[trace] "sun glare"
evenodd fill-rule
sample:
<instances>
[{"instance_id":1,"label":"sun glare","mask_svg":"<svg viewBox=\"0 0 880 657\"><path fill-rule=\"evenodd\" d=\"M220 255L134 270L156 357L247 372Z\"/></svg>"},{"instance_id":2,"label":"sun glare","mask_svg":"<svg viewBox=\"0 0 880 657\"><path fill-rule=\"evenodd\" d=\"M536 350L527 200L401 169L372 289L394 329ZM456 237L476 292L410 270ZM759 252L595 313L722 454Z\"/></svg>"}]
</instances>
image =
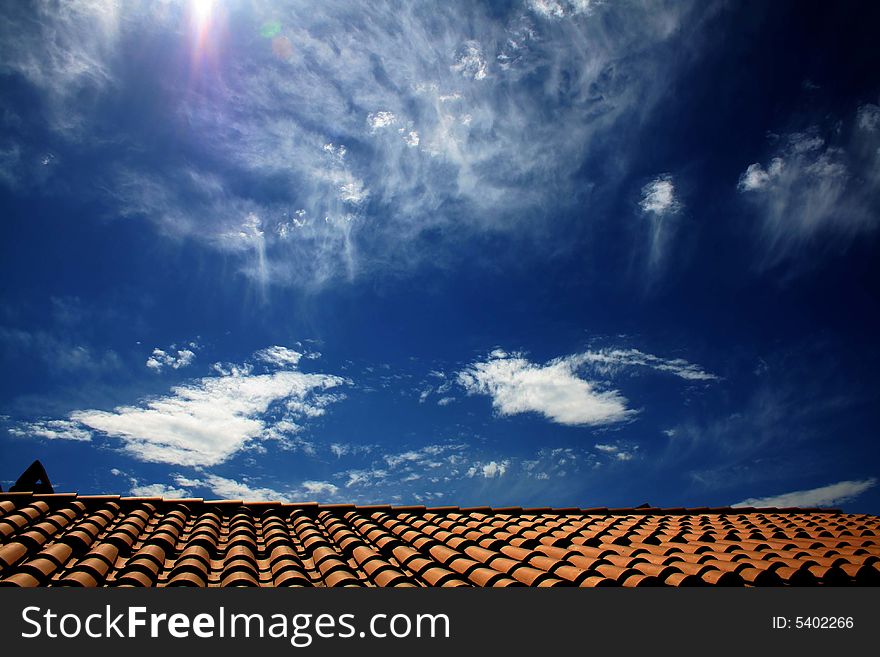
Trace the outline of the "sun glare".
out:
<instances>
[{"instance_id":1,"label":"sun glare","mask_svg":"<svg viewBox=\"0 0 880 657\"><path fill-rule=\"evenodd\" d=\"M214 0L191 0L191 7L194 21L198 29L202 29L210 20L211 15L213 8Z\"/></svg>"},{"instance_id":2,"label":"sun glare","mask_svg":"<svg viewBox=\"0 0 880 657\"><path fill-rule=\"evenodd\" d=\"M212 18L215 2L215 0L190 0L190 19L199 47L203 46L211 27Z\"/></svg>"},{"instance_id":3,"label":"sun glare","mask_svg":"<svg viewBox=\"0 0 880 657\"><path fill-rule=\"evenodd\" d=\"M189 0L189 19L193 37L193 51L194 65L206 58L210 49L209 36L213 29L215 5L215 0Z\"/></svg>"}]
</instances>

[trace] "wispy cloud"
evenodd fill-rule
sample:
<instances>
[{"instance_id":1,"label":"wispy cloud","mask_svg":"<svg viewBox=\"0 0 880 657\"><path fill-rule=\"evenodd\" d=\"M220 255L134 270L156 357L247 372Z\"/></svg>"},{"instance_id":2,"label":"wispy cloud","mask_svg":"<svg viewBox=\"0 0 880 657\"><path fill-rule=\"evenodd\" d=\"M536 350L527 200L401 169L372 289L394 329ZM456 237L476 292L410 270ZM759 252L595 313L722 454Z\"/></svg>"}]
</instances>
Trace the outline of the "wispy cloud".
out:
<instances>
[{"instance_id":1,"label":"wispy cloud","mask_svg":"<svg viewBox=\"0 0 880 657\"><path fill-rule=\"evenodd\" d=\"M871 478L864 480L843 481L818 488L798 491L762 498L749 498L733 505L735 507L822 507L843 504L854 499L877 484L877 478Z\"/></svg>"},{"instance_id":2,"label":"wispy cloud","mask_svg":"<svg viewBox=\"0 0 880 657\"><path fill-rule=\"evenodd\" d=\"M871 132L877 131L880 127L880 106L869 103L859 107L857 114L857 124L859 129Z\"/></svg>"},{"instance_id":3,"label":"wispy cloud","mask_svg":"<svg viewBox=\"0 0 880 657\"><path fill-rule=\"evenodd\" d=\"M593 0L529 0L529 6L535 13L544 18L553 19L560 19L567 16L590 13L598 3Z\"/></svg>"},{"instance_id":4,"label":"wispy cloud","mask_svg":"<svg viewBox=\"0 0 880 657\"><path fill-rule=\"evenodd\" d=\"M641 213L648 225L648 266L653 269L659 267L664 261L677 229L677 217L683 208L671 174L661 174L642 187L639 205Z\"/></svg>"},{"instance_id":5,"label":"wispy cloud","mask_svg":"<svg viewBox=\"0 0 880 657\"><path fill-rule=\"evenodd\" d=\"M604 375L612 375L632 367L644 367L672 374L683 379L693 381L709 381L718 380L718 376L706 371L702 367L680 358L668 359L645 353L637 349L618 349L611 348L587 351L567 357L570 362L577 366L588 365L595 371Z\"/></svg>"},{"instance_id":6,"label":"wispy cloud","mask_svg":"<svg viewBox=\"0 0 880 657\"><path fill-rule=\"evenodd\" d=\"M134 496L151 497L180 498L190 497L191 493L188 489L175 487L165 483L145 483L137 478L117 468L111 468L110 473L115 476L127 478L129 482L129 493Z\"/></svg>"},{"instance_id":7,"label":"wispy cloud","mask_svg":"<svg viewBox=\"0 0 880 657\"><path fill-rule=\"evenodd\" d=\"M87 119L85 115L89 97L113 85L115 80L114 67L118 62L114 59L120 34L122 7L115 3L97 2L93 0L72 0L60 6L53 6L49 3L11 7L0 20L0 71L21 75L46 94L52 127L69 135L81 135ZM68 102L75 96L79 102Z\"/></svg>"},{"instance_id":8,"label":"wispy cloud","mask_svg":"<svg viewBox=\"0 0 880 657\"><path fill-rule=\"evenodd\" d=\"M618 461L629 461L633 459L638 449L638 445L631 449L625 448L618 444L608 444L598 443L593 446L596 450Z\"/></svg>"},{"instance_id":9,"label":"wispy cloud","mask_svg":"<svg viewBox=\"0 0 880 657\"><path fill-rule=\"evenodd\" d=\"M184 3L108 4L81 0L54 12L43 6L9 12L2 21L3 69L30 82L55 109L55 128L82 139L96 135L125 144L119 161L105 163L108 174L99 184L117 215L145 215L171 238L189 237L235 257L243 274L263 286L273 283L313 285L378 269L400 271L425 261L443 262L467 236L501 231L540 243L547 199L575 198L584 181L576 181L595 144L615 136L622 120L639 119L665 92L671 60L650 56L689 14L690 4L655 6L563 0L542 0L506 7L503 17L476 2L451 3L426 14L420 6L375 2L355 13L341 1L279 5L214 3L213 27L203 45L213 60L194 58L186 68L159 56L156 75L172 104L154 120L186 123L190 128L177 136L173 152L160 143L146 143L100 116L92 103L82 101L144 85L142 68L135 79L123 63L163 39L178 40L183 53L193 50ZM276 37L262 40L244 30L271 21L278 26ZM249 191L262 187L241 181L274 181L270 197ZM158 148L166 164L161 171L151 166ZM426 250L425 234L442 238Z\"/></svg>"},{"instance_id":10,"label":"wispy cloud","mask_svg":"<svg viewBox=\"0 0 880 657\"><path fill-rule=\"evenodd\" d=\"M853 121L835 123L829 126L813 126L805 131L790 133L776 138L777 145L767 163L755 162L747 166L738 180L737 188L758 210L761 221L761 236L764 249L763 258L765 264L771 265L792 254L821 234L846 245L855 234L877 228L877 213L872 210L880 194L880 133L875 105L860 106Z\"/></svg>"},{"instance_id":11,"label":"wispy cloud","mask_svg":"<svg viewBox=\"0 0 880 657\"><path fill-rule=\"evenodd\" d=\"M241 499L247 501L279 501L283 502L306 501L328 501L335 500L339 489L334 484L323 481L305 481L296 486L283 491L253 484L249 477L238 480L212 474L191 478L179 474L173 476L173 480L179 485L189 488L209 490L212 494L222 499Z\"/></svg>"},{"instance_id":12,"label":"wispy cloud","mask_svg":"<svg viewBox=\"0 0 880 657\"><path fill-rule=\"evenodd\" d=\"M191 497L195 491L221 499L240 499L246 501L269 501L288 502L319 501L323 502L338 501L339 488L330 482L306 480L295 486L291 486L278 489L260 485L254 482L253 478L245 476L235 479L204 472L194 477L178 473L170 475L170 483L145 483L127 473L115 468L110 471L114 475L127 478L130 484L129 494L137 496L175 498Z\"/></svg>"},{"instance_id":13,"label":"wispy cloud","mask_svg":"<svg viewBox=\"0 0 880 657\"><path fill-rule=\"evenodd\" d=\"M488 75L488 67L487 60L478 41L468 41L460 46L456 54L454 63L451 65L451 69L466 78L474 80L484 80Z\"/></svg>"},{"instance_id":14,"label":"wispy cloud","mask_svg":"<svg viewBox=\"0 0 880 657\"><path fill-rule=\"evenodd\" d=\"M208 475L197 478L191 478L181 475L176 475L172 478L178 485L196 489L201 488L209 490L220 499L241 499L249 501L289 501L286 495L271 488L250 486L246 481L239 481L215 475Z\"/></svg>"},{"instance_id":15,"label":"wispy cloud","mask_svg":"<svg viewBox=\"0 0 880 657\"><path fill-rule=\"evenodd\" d=\"M445 499L461 504L466 499L487 495L497 500L506 499L520 503L526 498L537 499L550 487L565 485L574 476L581 484L588 475L601 471L602 465L596 455L587 450L564 447L556 448L542 448L524 455L493 449L471 442L433 443L371 459L361 467L345 469L330 479L340 487L339 498L363 503L413 501L438 503Z\"/></svg>"},{"instance_id":16,"label":"wispy cloud","mask_svg":"<svg viewBox=\"0 0 880 657\"><path fill-rule=\"evenodd\" d=\"M155 483L151 484L136 484L131 487L129 493L134 496L174 498L185 498L190 496L190 492L186 489L178 488L160 483Z\"/></svg>"},{"instance_id":17,"label":"wispy cloud","mask_svg":"<svg viewBox=\"0 0 880 657\"><path fill-rule=\"evenodd\" d=\"M337 486L331 483L324 481L303 481L300 486L307 495L316 496L320 496L335 495L339 490Z\"/></svg>"},{"instance_id":18,"label":"wispy cloud","mask_svg":"<svg viewBox=\"0 0 880 657\"><path fill-rule=\"evenodd\" d=\"M42 420L31 422L21 422L9 428L8 432L12 435L24 438L41 438L49 440L66 440L87 442L91 440L91 433L76 422L65 420Z\"/></svg>"},{"instance_id":19,"label":"wispy cloud","mask_svg":"<svg viewBox=\"0 0 880 657\"><path fill-rule=\"evenodd\" d=\"M129 480L131 494L143 495L216 497L227 499L375 503L402 503L406 502L441 503L445 500L485 502L488 498L522 504L525 499L541 500L544 492L562 487L583 484L586 479L598 475L609 462L587 449L566 447L542 448L525 454L508 452L473 443L452 441L428 444L386 454L379 454L377 450L358 449L353 445L331 452L344 463L360 462L360 467L349 467L325 477L279 482L264 475L229 474L221 469L198 467L192 475L172 470L165 481L145 480L114 468L111 473ZM623 461L611 454L611 461Z\"/></svg>"},{"instance_id":20,"label":"wispy cloud","mask_svg":"<svg viewBox=\"0 0 880 657\"><path fill-rule=\"evenodd\" d=\"M19 174L21 167L21 147L17 144L11 144L0 148L0 181L9 187L15 187L19 180Z\"/></svg>"},{"instance_id":21,"label":"wispy cloud","mask_svg":"<svg viewBox=\"0 0 880 657\"><path fill-rule=\"evenodd\" d=\"M340 458L344 456L368 454L372 452L376 449L376 445L370 445L343 443L331 443L329 448L331 453L338 458Z\"/></svg>"},{"instance_id":22,"label":"wispy cloud","mask_svg":"<svg viewBox=\"0 0 880 657\"><path fill-rule=\"evenodd\" d=\"M427 381L423 381L421 389L419 391L419 403L425 403L433 393L441 398L437 400L437 404L441 406L447 405L455 399L447 394L453 387L455 383L455 377L450 377L445 372L433 371L429 373Z\"/></svg>"},{"instance_id":23,"label":"wispy cloud","mask_svg":"<svg viewBox=\"0 0 880 657\"><path fill-rule=\"evenodd\" d=\"M67 336L58 335L59 331L39 330L28 331L15 328L0 326L0 345L16 355L27 354L45 363L51 373L63 374L80 373L97 375L121 368L123 363L118 354L110 349L96 349L92 346L74 341Z\"/></svg>"}]
</instances>

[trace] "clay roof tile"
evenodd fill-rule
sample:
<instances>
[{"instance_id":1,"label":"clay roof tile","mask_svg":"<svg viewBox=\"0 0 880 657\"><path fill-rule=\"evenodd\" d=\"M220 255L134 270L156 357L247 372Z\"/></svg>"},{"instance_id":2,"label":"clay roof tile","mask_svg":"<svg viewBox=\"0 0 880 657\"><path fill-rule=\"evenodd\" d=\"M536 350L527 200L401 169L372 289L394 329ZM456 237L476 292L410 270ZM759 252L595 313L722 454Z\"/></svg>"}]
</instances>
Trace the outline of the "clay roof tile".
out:
<instances>
[{"instance_id":1,"label":"clay roof tile","mask_svg":"<svg viewBox=\"0 0 880 657\"><path fill-rule=\"evenodd\" d=\"M0 585L159 586L515 586L629 586L877 584L880 574L880 517L823 510L699 508L568 508L375 506L263 503L223 500L141 498L0 493Z\"/></svg>"}]
</instances>

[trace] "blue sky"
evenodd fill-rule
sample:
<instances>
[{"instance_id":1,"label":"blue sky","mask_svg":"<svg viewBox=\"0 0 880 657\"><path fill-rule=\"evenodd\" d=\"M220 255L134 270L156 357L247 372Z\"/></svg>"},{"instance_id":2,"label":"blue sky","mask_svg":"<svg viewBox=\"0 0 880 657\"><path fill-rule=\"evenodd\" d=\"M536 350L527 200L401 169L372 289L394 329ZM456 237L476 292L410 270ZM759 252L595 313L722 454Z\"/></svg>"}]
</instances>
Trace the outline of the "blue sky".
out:
<instances>
[{"instance_id":1,"label":"blue sky","mask_svg":"<svg viewBox=\"0 0 880 657\"><path fill-rule=\"evenodd\" d=\"M590 2L586 0L437 3L258 2L209 0L109 3L9 3L0 15L0 198L4 235L0 249L0 481L6 488L34 457L42 459L58 490L94 493L390 503L596 506L769 504L832 505L860 512L880 512L878 449L880 140L880 54L875 46L876 5L869 3Z\"/></svg>"}]
</instances>

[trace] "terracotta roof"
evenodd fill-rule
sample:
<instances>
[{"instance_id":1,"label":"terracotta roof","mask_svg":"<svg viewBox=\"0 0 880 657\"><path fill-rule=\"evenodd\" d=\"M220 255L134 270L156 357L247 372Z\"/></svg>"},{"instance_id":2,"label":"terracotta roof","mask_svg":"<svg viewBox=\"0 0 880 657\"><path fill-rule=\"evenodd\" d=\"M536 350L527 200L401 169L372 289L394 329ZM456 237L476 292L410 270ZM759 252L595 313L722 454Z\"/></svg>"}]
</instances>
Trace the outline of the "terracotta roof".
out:
<instances>
[{"instance_id":1,"label":"terracotta roof","mask_svg":"<svg viewBox=\"0 0 880 657\"><path fill-rule=\"evenodd\" d=\"M817 509L679 508L578 509L574 508L405 507L304 504L52 494L0 493L0 585L29 586L537 586L835 585L880 583L880 517Z\"/></svg>"}]
</instances>

